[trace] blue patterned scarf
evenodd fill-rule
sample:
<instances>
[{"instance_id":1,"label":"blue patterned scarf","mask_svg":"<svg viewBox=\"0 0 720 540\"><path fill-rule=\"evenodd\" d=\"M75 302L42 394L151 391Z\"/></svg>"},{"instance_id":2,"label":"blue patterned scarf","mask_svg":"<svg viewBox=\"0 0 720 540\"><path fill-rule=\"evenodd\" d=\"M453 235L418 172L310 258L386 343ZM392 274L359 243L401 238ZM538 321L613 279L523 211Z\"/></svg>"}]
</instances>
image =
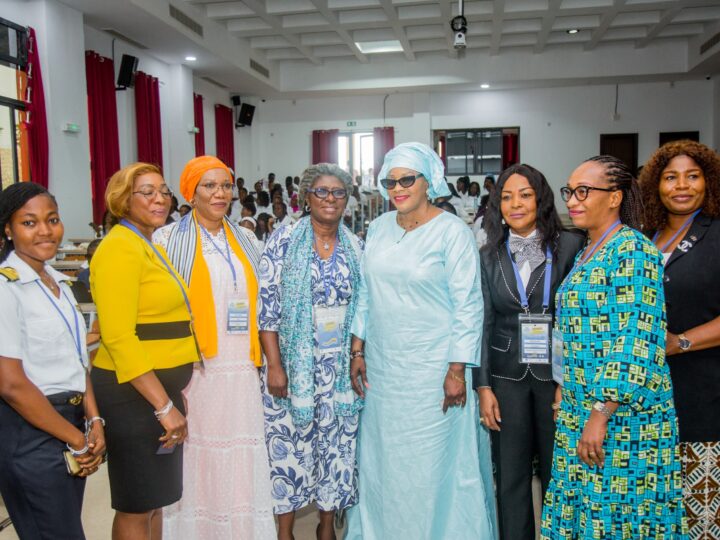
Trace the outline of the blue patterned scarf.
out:
<instances>
[{"instance_id":1,"label":"blue patterned scarf","mask_svg":"<svg viewBox=\"0 0 720 540\"><path fill-rule=\"evenodd\" d=\"M281 319L279 335L282 364L288 378L289 398L274 399L280 406L289 411L296 426L305 426L313 421L315 384L314 375L314 344L315 330L313 322L312 266L313 258L313 234L310 218L306 217L299 221L291 235L281 274L282 293L281 298ZM350 383L349 358L351 337L350 328L357 306L357 296L360 284L360 245L349 229L341 224L339 230L339 244L335 246L343 251L349 266L352 291L343 326L343 347L337 358L334 399L334 412L340 416L352 416L362 408L362 401L355 395Z\"/></svg>"}]
</instances>

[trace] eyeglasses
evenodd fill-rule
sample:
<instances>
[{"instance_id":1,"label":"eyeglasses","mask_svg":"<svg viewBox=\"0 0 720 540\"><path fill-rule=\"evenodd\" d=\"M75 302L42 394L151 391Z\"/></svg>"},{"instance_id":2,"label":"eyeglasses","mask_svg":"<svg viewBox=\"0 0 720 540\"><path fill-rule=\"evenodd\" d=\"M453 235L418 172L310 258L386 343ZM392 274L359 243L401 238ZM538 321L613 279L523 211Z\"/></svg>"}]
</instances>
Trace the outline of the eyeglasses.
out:
<instances>
[{"instance_id":1,"label":"eyeglasses","mask_svg":"<svg viewBox=\"0 0 720 540\"><path fill-rule=\"evenodd\" d=\"M607 192L614 192L618 190L617 188L602 188L582 185L573 189L565 187L560 188L561 197L564 202L568 202L571 198L573 194L578 201L582 201L586 200L592 190Z\"/></svg>"},{"instance_id":2,"label":"eyeglasses","mask_svg":"<svg viewBox=\"0 0 720 540\"><path fill-rule=\"evenodd\" d=\"M336 199L343 199L347 197L347 190L343 188L329 189L320 187L322 188L315 188L307 189L307 193L312 193L320 199L326 199L330 193Z\"/></svg>"},{"instance_id":3,"label":"eyeglasses","mask_svg":"<svg viewBox=\"0 0 720 540\"><path fill-rule=\"evenodd\" d=\"M390 190L394 189L397 184L404 188L408 188L412 186L418 178L424 177L421 173L417 175L410 175L402 177L398 179L385 178L380 180L381 185L386 189Z\"/></svg>"},{"instance_id":4,"label":"eyeglasses","mask_svg":"<svg viewBox=\"0 0 720 540\"><path fill-rule=\"evenodd\" d=\"M168 189L159 189L161 190L153 189L145 189L141 190L132 192L132 194L139 194L146 198L147 200L151 200L155 198L158 193L165 199L169 199L173 196L173 192Z\"/></svg>"},{"instance_id":5,"label":"eyeglasses","mask_svg":"<svg viewBox=\"0 0 720 540\"><path fill-rule=\"evenodd\" d=\"M224 193L231 193L233 189L233 183L222 183L210 182L205 184L199 184L199 186L206 190L210 194L215 194L219 189Z\"/></svg>"}]
</instances>

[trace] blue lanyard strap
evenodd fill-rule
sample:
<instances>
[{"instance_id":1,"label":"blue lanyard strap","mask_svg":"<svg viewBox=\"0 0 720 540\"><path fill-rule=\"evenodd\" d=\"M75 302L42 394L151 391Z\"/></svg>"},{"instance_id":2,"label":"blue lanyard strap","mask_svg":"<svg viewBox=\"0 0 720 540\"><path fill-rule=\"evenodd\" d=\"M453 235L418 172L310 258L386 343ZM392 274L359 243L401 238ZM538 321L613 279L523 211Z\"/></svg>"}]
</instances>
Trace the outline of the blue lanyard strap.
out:
<instances>
[{"instance_id":1,"label":"blue lanyard strap","mask_svg":"<svg viewBox=\"0 0 720 540\"><path fill-rule=\"evenodd\" d=\"M659 247L659 250L664 253L667 248L676 240L679 235L685 231L691 224L694 220L697 215L701 212L701 209L698 209L687 219L679 230L661 247ZM653 237L652 242L656 243L661 231L657 231Z\"/></svg>"},{"instance_id":2,"label":"blue lanyard strap","mask_svg":"<svg viewBox=\"0 0 720 540\"><path fill-rule=\"evenodd\" d=\"M121 219L120 224L126 227L132 231L137 235L151 247L157 256L166 268L169 274L171 275L178 285L182 294L190 317L192 318L192 313L188 296L182 283L168 263L162 256L153 243L148 240L134 225L125 219Z\"/></svg>"},{"instance_id":3,"label":"blue lanyard strap","mask_svg":"<svg viewBox=\"0 0 720 540\"><path fill-rule=\"evenodd\" d=\"M506 242L506 247L511 264L515 275L517 290L520 300L521 307L527 312L529 308L529 301L516 263L513 258L508 239ZM552 267L552 253L548 245L546 251L545 273L544 278L543 303L543 307L544 313L549 308L550 302L551 277Z\"/></svg>"},{"instance_id":4,"label":"blue lanyard strap","mask_svg":"<svg viewBox=\"0 0 720 540\"><path fill-rule=\"evenodd\" d=\"M201 225L200 226L201 231L210 242L215 250L219 253L228 264L232 274L234 287L234 290L237 291L237 278L236 271L232 262L229 245L228 241L227 236L224 236L225 244L225 250L224 254L221 249L215 242L212 237L206 229Z\"/></svg>"},{"instance_id":5,"label":"blue lanyard strap","mask_svg":"<svg viewBox=\"0 0 720 540\"><path fill-rule=\"evenodd\" d=\"M605 239L617 225L618 225L622 222L619 220L614 221L603 234L593 248L586 255L584 252L579 261L579 265L583 264L593 256L598 249L602 244Z\"/></svg>"},{"instance_id":6,"label":"blue lanyard strap","mask_svg":"<svg viewBox=\"0 0 720 540\"><path fill-rule=\"evenodd\" d=\"M56 311L60 316L73 339L80 363L84 367L82 352L82 346L80 333L79 320L76 307L68 297L64 290L60 287L61 293L70 306L73 313L74 319L75 332L73 333L72 328L69 321L55 301L45 289L38 280L36 283L40 289L45 295Z\"/></svg>"},{"instance_id":7,"label":"blue lanyard strap","mask_svg":"<svg viewBox=\"0 0 720 540\"><path fill-rule=\"evenodd\" d=\"M316 245L316 253L317 253L325 291L326 306L330 307L329 306L330 299L331 295L331 287L328 281L327 275L325 271L325 263L320 256ZM339 243L339 230L338 232L331 256L328 263L332 269L336 259L337 250ZM315 237L314 232L312 232L313 238L313 244L315 244Z\"/></svg>"}]
</instances>

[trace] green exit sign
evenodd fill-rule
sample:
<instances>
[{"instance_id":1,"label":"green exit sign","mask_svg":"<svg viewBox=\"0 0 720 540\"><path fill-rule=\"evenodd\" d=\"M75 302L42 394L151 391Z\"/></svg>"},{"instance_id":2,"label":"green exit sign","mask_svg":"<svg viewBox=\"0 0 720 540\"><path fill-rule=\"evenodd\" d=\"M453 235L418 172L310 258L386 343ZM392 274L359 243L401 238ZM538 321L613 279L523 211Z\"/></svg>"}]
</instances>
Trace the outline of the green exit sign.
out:
<instances>
[{"instance_id":1,"label":"green exit sign","mask_svg":"<svg viewBox=\"0 0 720 540\"><path fill-rule=\"evenodd\" d=\"M358 124L357 123L356 121L347 121L347 127L354 127Z\"/></svg>"}]
</instances>

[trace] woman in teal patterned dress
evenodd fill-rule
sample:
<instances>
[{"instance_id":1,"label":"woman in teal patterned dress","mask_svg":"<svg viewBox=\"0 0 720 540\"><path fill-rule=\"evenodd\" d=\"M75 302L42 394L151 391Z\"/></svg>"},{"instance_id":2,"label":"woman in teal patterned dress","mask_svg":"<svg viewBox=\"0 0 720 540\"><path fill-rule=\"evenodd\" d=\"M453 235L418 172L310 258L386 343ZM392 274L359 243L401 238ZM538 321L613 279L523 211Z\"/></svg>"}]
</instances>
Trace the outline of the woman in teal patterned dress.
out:
<instances>
[{"instance_id":1,"label":"woman in teal patterned dress","mask_svg":"<svg viewBox=\"0 0 720 540\"><path fill-rule=\"evenodd\" d=\"M575 226L587 229L590 242L557 292L556 331L563 341L562 400L559 406L551 482L543 502L542 539L631 539L686 540L687 526L682 500L681 468L678 450L678 434L669 369L665 360L666 317L662 278L662 257L652 243L636 230L641 213L638 186L628 168L616 158L600 156L588 160L575 170L561 192Z\"/></svg>"}]
</instances>

